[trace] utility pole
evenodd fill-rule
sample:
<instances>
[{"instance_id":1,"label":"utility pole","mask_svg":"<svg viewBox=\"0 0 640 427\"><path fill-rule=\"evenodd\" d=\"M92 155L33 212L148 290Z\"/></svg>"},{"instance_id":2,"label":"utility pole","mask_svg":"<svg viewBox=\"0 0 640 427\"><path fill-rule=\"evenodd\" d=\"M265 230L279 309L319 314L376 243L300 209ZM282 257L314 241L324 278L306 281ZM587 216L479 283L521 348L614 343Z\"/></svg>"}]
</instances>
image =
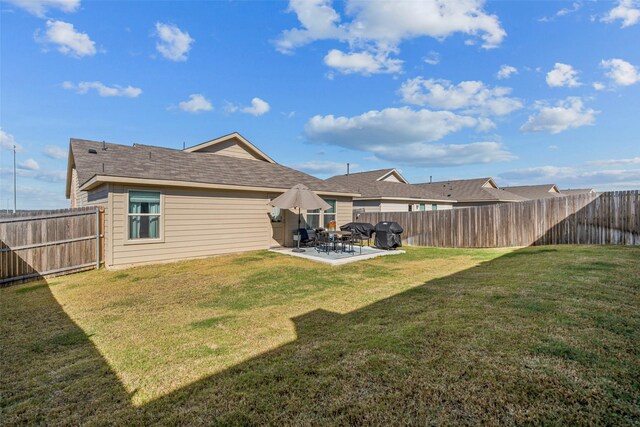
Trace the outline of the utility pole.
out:
<instances>
[{"instance_id":1,"label":"utility pole","mask_svg":"<svg viewBox=\"0 0 640 427\"><path fill-rule=\"evenodd\" d=\"M13 213L16 213L16 209L17 191L17 187L16 182L17 184L16 175L16 146L14 143L13 150L13 165L14 195Z\"/></svg>"}]
</instances>

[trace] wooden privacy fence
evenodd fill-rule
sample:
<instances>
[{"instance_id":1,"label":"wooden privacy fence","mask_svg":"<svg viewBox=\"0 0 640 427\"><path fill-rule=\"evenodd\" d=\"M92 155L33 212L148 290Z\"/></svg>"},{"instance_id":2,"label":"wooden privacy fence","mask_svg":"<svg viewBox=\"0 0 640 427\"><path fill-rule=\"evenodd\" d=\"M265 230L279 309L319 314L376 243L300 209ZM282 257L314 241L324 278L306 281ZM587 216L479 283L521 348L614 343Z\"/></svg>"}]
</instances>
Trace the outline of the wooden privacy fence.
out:
<instances>
[{"instance_id":1,"label":"wooden privacy fence","mask_svg":"<svg viewBox=\"0 0 640 427\"><path fill-rule=\"evenodd\" d=\"M580 195L492 205L439 211L409 212L379 212L354 214L354 221L375 223L382 221L396 221L404 228L403 239L409 245L444 247L475 248L564 244L613 244L640 245L640 191L620 191L596 194Z\"/></svg>"},{"instance_id":2,"label":"wooden privacy fence","mask_svg":"<svg viewBox=\"0 0 640 427\"><path fill-rule=\"evenodd\" d=\"M91 268L98 268L104 251L104 208L86 208L44 211L30 211L13 214L0 214L0 284L36 278L48 275L63 274Z\"/></svg>"}]
</instances>

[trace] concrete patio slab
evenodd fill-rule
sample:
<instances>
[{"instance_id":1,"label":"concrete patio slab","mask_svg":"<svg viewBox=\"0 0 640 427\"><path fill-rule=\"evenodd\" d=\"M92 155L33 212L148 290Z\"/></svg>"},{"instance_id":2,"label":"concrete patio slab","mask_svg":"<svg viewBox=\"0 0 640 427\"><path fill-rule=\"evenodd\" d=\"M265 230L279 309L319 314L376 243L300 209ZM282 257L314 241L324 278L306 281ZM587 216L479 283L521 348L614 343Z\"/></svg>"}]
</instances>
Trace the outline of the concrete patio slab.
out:
<instances>
[{"instance_id":1,"label":"concrete patio slab","mask_svg":"<svg viewBox=\"0 0 640 427\"><path fill-rule=\"evenodd\" d=\"M366 246L363 246L361 255L359 247L355 247L355 252L320 252L314 248L304 248L306 252L293 252L291 248L275 248L269 250L272 252L302 258L335 266L342 265L363 260L370 259L382 256L402 254L406 252L402 250L383 250Z\"/></svg>"}]
</instances>

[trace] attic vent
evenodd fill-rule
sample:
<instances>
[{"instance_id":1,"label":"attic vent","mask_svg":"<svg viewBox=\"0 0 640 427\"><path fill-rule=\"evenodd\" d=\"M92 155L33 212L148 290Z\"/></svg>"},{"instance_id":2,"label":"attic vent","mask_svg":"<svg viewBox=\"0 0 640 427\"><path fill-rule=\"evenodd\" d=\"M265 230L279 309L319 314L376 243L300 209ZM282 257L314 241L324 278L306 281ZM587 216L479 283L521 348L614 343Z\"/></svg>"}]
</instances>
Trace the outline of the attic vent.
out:
<instances>
[{"instance_id":1,"label":"attic vent","mask_svg":"<svg viewBox=\"0 0 640 427\"><path fill-rule=\"evenodd\" d=\"M97 154L97 151L94 149L88 149L88 153L93 154Z\"/></svg>"}]
</instances>

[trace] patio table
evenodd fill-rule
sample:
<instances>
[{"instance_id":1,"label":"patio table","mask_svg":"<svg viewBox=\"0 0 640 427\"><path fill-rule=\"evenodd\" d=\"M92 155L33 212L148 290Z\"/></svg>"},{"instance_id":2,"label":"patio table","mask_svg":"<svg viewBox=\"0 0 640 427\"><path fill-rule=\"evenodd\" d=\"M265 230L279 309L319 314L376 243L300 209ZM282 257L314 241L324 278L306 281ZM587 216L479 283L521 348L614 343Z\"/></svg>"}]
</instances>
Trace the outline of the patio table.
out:
<instances>
[{"instance_id":1,"label":"patio table","mask_svg":"<svg viewBox=\"0 0 640 427\"><path fill-rule=\"evenodd\" d=\"M352 231L332 230L325 230L318 233L328 239L324 242L320 242L325 244L325 251L329 253L329 243L333 243L334 250L337 251L336 247L336 243L342 243L342 252L344 252L344 238L348 237L350 241L352 235ZM340 237L338 241L334 240L334 236Z\"/></svg>"}]
</instances>

